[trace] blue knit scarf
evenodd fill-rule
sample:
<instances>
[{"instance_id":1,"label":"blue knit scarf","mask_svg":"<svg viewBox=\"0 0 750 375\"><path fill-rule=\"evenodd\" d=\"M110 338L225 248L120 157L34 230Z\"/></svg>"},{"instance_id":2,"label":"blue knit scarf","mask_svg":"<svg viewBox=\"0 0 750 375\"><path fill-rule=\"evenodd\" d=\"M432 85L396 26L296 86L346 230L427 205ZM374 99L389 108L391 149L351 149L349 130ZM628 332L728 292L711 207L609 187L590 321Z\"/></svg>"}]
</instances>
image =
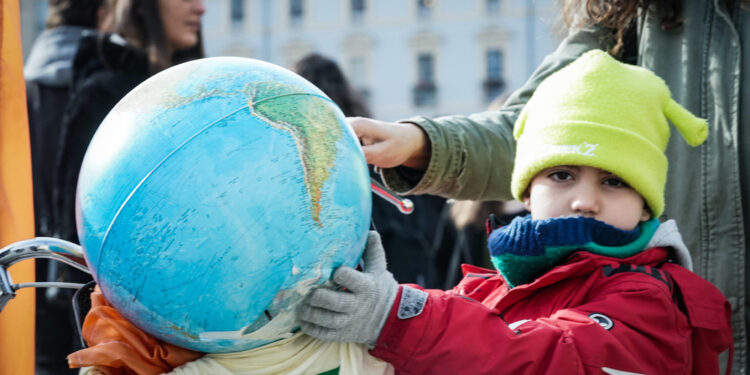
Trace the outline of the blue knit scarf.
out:
<instances>
[{"instance_id":1,"label":"blue knit scarf","mask_svg":"<svg viewBox=\"0 0 750 375\"><path fill-rule=\"evenodd\" d=\"M511 288L523 284L530 283L549 270L563 262L574 251L587 251L596 254L619 258L625 258L636 254L643 250L659 226L658 219L653 219L643 222L632 231L622 230L593 218L577 217L569 217L539 220L532 220L530 215L514 219L509 225L493 231L489 237L488 243L491 259L495 267L504 277Z\"/></svg>"}]
</instances>

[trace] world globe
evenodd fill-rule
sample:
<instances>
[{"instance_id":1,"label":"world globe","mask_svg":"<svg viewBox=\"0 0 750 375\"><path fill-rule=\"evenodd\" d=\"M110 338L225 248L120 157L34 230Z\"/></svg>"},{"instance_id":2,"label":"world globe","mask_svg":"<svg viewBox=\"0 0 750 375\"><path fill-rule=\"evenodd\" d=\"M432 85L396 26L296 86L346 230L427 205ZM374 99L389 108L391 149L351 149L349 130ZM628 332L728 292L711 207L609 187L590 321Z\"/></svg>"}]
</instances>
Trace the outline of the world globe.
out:
<instances>
[{"instance_id":1,"label":"world globe","mask_svg":"<svg viewBox=\"0 0 750 375\"><path fill-rule=\"evenodd\" d=\"M76 210L79 237L90 269L107 300L132 323L161 340L193 350L205 352L231 352L254 348L290 336L297 328L295 308L310 289L329 280L332 270L342 265L356 266L361 256L369 228L371 205L368 170L358 141L337 106L316 87L290 71L268 63L246 58L218 57L188 62L158 73L131 91L108 113L87 149L78 183Z\"/></svg>"}]
</instances>

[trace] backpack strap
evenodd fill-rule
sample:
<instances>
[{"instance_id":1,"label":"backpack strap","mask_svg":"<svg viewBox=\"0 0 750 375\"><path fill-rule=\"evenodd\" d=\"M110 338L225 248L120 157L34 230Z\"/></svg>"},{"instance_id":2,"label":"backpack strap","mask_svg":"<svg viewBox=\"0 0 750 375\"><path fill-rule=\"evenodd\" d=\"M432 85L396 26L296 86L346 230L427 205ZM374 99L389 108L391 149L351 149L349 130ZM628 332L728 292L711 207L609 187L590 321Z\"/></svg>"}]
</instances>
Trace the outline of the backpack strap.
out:
<instances>
[{"instance_id":1,"label":"backpack strap","mask_svg":"<svg viewBox=\"0 0 750 375\"><path fill-rule=\"evenodd\" d=\"M81 287L74 293L72 300L73 309L77 332L83 349L88 347L83 337L82 330L83 323L87 314L91 308L91 295L96 285L96 281L92 280Z\"/></svg>"},{"instance_id":2,"label":"backpack strap","mask_svg":"<svg viewBox=\"0 0 750 375\"><path fill-rule=\"evenodd\" d=\"M610 265L606 265L602 267L603 274L608 277L619 273L630 272L636 272L645 274L650 276L665 284L672 292L674 288L673 282L669 275L658 267L653 267L649 266L624 263L620 263L617 269Z\"/></svg>"},{"instance_id":3,"label":"backpack strap","mask_svg":"<svg viewBox=\"0 0 750 375\"><path fill-rule=\"evenodd\" d=\"M719 374L719 355L728 349L729 353L726 374L730 374L733 360L733 338L731 322L731 305L720 291L712 284L690 271L674 263L665 263L660 268L673 280L675 300L687 317L692 328L693 374Z\"/></svg>"}]
</instances>

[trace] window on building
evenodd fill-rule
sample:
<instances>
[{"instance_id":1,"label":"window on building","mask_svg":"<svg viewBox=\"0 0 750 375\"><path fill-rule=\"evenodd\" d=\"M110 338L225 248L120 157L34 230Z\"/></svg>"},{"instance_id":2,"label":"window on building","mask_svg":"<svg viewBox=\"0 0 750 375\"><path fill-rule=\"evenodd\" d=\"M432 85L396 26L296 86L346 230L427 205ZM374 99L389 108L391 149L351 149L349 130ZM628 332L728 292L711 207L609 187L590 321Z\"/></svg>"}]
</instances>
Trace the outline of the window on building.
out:
<instances>
[{"instance_id":1,"label":"window on building","mask_svg":"<svg viewBox=\"0 0 750 375\"><path fill-rule=\"evenodd\" d=\"M434 79L434 58L432 54L428 53L420 53L417 58L417 82L414 88L414 94L413 98L415 106L430 106L435 105L436 101L437 88Z\"/></svg>"},{"instance_id":2,"label":"window on building","mask_svg":"<svg viewBox=\"0 0 750 375\"><path fill-rule=\"evenodd\" d=\"M427 19L431 17L433 8L434 8L436 0L417 0L418 14L419 18L423 19Z\"/></svg>"},{"instance_id":3,"label":"window on building","mask_svg":"<svg viewBox=\"0 0 750 375\"><path fill-rule=\"evenodd\" d=\"M485 0L485 9L487 14L495 14L499 13L500 9L500 0Z\"/></svg>"},{"instance_id":4,"label":"window on building","mask_svg":"<svg viewBox=\"0 0 750 375\"><path fill-rule=\"evenodd\" d=\"M350 79L353 85L358 86L363 85L365 78L365 64L363 56L355 56L351 58L349 63L350 67Z\"/></svg>"},{"instance_id":5,"label":"window on building","mask_svg":"<svg viewBox=\"0 0 750 375\"><path fill-rule=\"evenodd\" d=\"M359 23L363 20L365 12L366 6L365 0L350 0L351 7L350 12L351 10L351 19L353 23Z\"/></svg>"},{"instance_id":6,"label":"window on building","mask_svg":"<svg viewBox=\"0 0 750 375\"><path fill-rule=\"evenodd\" d=\"M503 73L502 68L502 51L499 49L489 49L486 53L486 77L483 83L484 96L486 101L491 101L502 93L505 87L504 81L502 77Z\"/></svg>"},{"instance_id":7,"label":"window on building","mask_svg":"<svg viewBox=\"0 0 750 375\"><path fill-rule=\"evenodd\" d=\"M301 23L304 13L303 4L303 0L290 0L289 14L291 23L297 25Z\"/></svg>"},{"instance_id":8,"label":"window on building","mask_svg":"<svg viewBox=\"0 0 750 375\"><path fill-rule=\"evenodd\" d=\"M244 18L244 0L231 0L231 21L234 26L243 24Z\"/></svg>"},{"instance_id":9,"label":"window on building","mask_svg":"<svg viewBox=\"0 0 750 375\"><path fill-rule=\"evenodd\" d=\"M370 99L370 92L367 86L367 76L364 56L353 56L349 62L349 76L351 84L354 90L356 90L365 103L369 103Z\"/></svg>"},{"instance_id":10,"label":"window on building","mask_svg":"<svg viewBox=\"0 0 750 375\"><path fill-rule=\"evenodd\" d=\"M419 81L432 82L434 77L433 66L433 55L428 53L423 53L418 55L418 67Z\"/></svg>"}]
</instances>

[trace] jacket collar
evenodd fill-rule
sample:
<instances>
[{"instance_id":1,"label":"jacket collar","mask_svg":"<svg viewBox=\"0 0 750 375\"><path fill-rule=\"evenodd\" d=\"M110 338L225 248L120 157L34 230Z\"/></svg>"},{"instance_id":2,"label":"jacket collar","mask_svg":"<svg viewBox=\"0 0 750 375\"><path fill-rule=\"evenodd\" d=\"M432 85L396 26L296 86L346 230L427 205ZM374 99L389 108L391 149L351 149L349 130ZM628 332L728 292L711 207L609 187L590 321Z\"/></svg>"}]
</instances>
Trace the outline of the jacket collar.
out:
<instances>
[{"instance_id":1,"label":"jacket collar","mask_svg":"<svg viewBox=\"0 0 750 375\"><path fill-rule=\"evenodd\" d=\"M661 224L645 248L662 247L671 248L672 251L670 255L676 263L685 268L692 271L693 266L690 254L685 244L674 220L667 220Z\"/></svg>"},{"instance_id":2,"label":"jacket collar","mask_svg":"<svg viewBox=\"0 0 750 375\"><path fill-rule=\"evenodd\" d=\"M510 289L502 276L497 271L485 269L478 267L465 267L463 272L469 271L473 274L481 274L486 271L489 280L500 281L503 285L482 303L486 306L498 307L501 301L503 306L512 304L534 293L540 289L570 278L586 276L606 265L616 266L622 263L649 266L657 266L669 259L669 250L662 247L653 247L629 257L620 259L583 251L575 252L568 257L565 263L553 268L532 282L527 284L520 285Z\"/></svg>"}]
</instances>

